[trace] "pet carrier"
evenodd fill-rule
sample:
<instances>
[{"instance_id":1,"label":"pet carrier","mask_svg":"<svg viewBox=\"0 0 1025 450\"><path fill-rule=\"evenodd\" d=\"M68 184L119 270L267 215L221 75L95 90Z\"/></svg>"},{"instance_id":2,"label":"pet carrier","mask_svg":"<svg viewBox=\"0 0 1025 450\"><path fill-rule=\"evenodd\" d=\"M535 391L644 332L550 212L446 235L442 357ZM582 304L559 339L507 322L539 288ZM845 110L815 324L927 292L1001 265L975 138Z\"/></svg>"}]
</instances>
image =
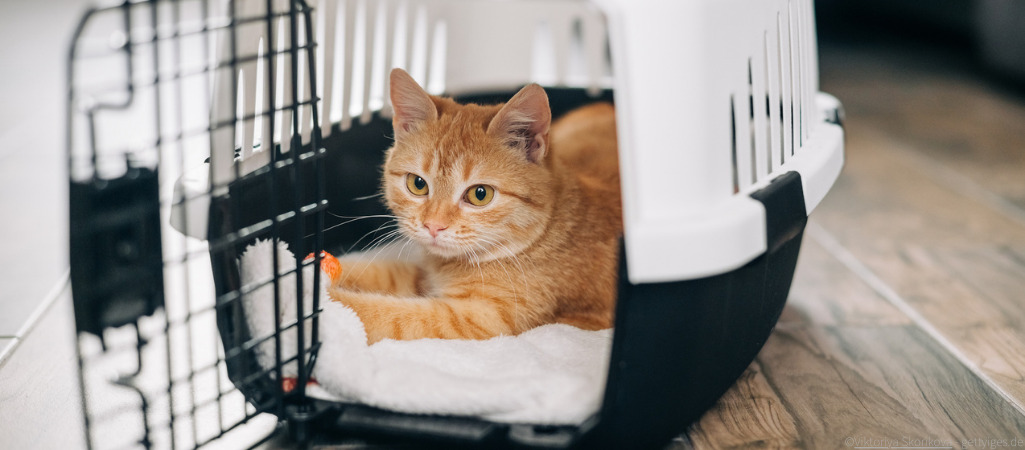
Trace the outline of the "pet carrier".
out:
<instances>
[{"instance_id":1,"label":"pet carrier","mask_svg":"<svg viewBox=\"0 0 1025 450\"><path fill-rule=\"evenodd\" d=\"M300 442L322 442L349 436L420 440L446 445L637 448L664 445L708 409L753 360L779 317L790 287L806 220L837 178L843 162L842 110L835 99L819 92L812 0L690 0L681 2L584 0L128 0L90 10L79 24L70 53L68 126L72 280L88 438L90 448L189 448L266 436L279 422ZM620 286L606 380L599 408L587 421L569 425L505 423L468 416L413 414L312 397L307 386L323 346L319 271L285 270L261 282L244 282L238 262L246 247L261 238L284 243L295 253L272 251L270 267L317 267L320 250L344 251L388 224L377 194L381 162L391 134L386 75L392 67L404 67L431 92L477 102L504 100L530 81L546 87L554 116L597 99L615 101L625 230L620 253ZM252 333L252 317L245 317L244 300L259 289L271 289L275 307L271 334ZM286 295L308 300L282 309ZM294 376L294 390L281 386Z\"/></svg>"}]
</instances>

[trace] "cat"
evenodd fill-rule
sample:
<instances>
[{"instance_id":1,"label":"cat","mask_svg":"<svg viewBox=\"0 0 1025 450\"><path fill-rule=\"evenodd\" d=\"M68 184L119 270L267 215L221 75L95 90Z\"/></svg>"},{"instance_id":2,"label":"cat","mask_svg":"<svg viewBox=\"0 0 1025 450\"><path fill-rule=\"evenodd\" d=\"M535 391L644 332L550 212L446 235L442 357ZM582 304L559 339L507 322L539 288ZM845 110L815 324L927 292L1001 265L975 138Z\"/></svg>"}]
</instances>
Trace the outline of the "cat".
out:
<instances>
[{"instance_id":1,"label":"cat","mask_svg":"<svg viewBox=\"0 0 1025 450\"><path fill-rule=\"evenodd\" d=\"M365 325L369 344L385 339L406 340L425 338L480 339L517 334L544 324L563 323L590 330L612 327L617 288L619 242L623 232L614 106L603 102L578 108L553 123L546 91L535 83L524 87L504 105L460 104L449 98L428 95L402 68L390 73L390 95L393 107L394 145L387 151L382 180L383 196L402 234L425 251L423 261L341 261L326 254L322 264L330 279L329 297L353 309Z\"/></svg>"}]
</instances>

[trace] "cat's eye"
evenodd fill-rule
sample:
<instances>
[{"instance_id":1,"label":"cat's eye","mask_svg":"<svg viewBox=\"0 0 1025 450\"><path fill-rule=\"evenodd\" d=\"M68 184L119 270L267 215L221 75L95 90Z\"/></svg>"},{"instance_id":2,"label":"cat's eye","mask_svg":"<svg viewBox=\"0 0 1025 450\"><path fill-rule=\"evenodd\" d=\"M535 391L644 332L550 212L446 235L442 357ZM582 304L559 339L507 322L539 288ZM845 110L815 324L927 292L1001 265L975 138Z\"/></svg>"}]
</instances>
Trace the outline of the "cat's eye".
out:
<instances>
[{"instance_id":1,"label":"cat's eye","mask_svg":"<svg viewBox=\"0 0 1025 450\"><path fill-rule=\"evenodd\" d=\"M476 185L469 189L466 194L466 200L471 204L477 206L484 206L490 203L494 196L494 188L487 185Z\"/></svg>"},{"instance_id":2,"label":"cat's eye","mask_svg":"<svg viewBox=\"0 0 1025 450\"><path fill-rule=\"evenodd\" d=\"M429 189L426 180L419 176L411 173L406 175L406 184L409 191L413 194L419 196L428 195Z\"/></svg>"}]
</instances>

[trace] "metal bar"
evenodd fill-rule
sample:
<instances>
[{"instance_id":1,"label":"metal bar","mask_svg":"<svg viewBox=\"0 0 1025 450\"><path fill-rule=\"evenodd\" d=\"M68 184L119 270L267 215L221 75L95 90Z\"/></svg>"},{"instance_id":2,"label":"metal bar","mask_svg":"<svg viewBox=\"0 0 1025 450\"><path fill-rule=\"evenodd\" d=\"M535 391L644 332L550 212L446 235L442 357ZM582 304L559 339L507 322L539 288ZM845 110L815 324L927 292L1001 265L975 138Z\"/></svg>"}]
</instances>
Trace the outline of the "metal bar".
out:
<instances>
[{"instance_id":1,"label":"metal bar","mask_svg":"<svg viewBox=\"0 0 1025 450\"><path fill-rule=\"evenodd\" d=\"M239 119L237 114L238 96L238 74L237 57L238 53L236 26L236 22L238 15L238 8L236 0L229 0L229 9L232 25L230 47L230 52L232 60L231 70L233 82L230 87L232 91L230 109L236 124ZM233 303L229 305L234 324L235 333L233 333L233 350L240 348L242 344L241 331L245 326L242 314L243 310L240 303ZM240 210L237 199L229 198L229 209L232 219L240 217ZM246 353L242 352L239 356L241 360L240 367L248 367ZM234 180L240 179L240 168L238 164L233 164L234 174ZM246 402L243 398L241 407L245 410ZM232 139L236 143L236 138L233 132ZM215 183L211 181L211 189ZM211 154L215 150L211 148ZM226 348L225 353L229 352Z\"/></svg>"},{"instance_id":2,"label":"metal bar","mask_svg":"<svg viewBox=\"0 0 1025 450\"><path fill-rule=\"evenodd\" d=\"M315 224L313 252L315 256L314 261L312 298L311 349L320 349L319 335L320 289L322 273L319 269L322 257L321 252L324 247L324 228L326 216L327 203L325 199L326 193L326 175L323 160L326 150L320 148L320 143L322 128L318 110L315 106L310 108L313 116L312 121L313 127L310 144L315 154L313 162L315 173L316 190L315 194L316 202L324 207L304 211L304 215L312 212L315 216ZM316 93L316 61L313 50L306 50L310 55L309 61L310 91ZM307 43L313 42L313 30L307 26ZM310 367L311 373L316 361L316 350L311 355ZM301 322L306 321L299 313L296 318ZM308 9L306 13L308 24L310 21L310 13ZM329 112L325 110L323 114L328 118ZM328 119L328 128L331 126ZM305 232L300 228L300 233Z\"/></svg>"},{"instance_id":3,"label":"metal bar","mask_svg":"<svg viewBox=\"0 0 1025 450\"><path fill-rule=\"evenodd\" d=\"M186 359L188 370L188 383L192 385L195 364L193 352L193 335L190 321L186 319L184 325L186 333ZM181 262L183 273L185 309L186 317L191 317L192 299L189 287L190 283L188 257ZM177 88L174 98L178 121L178 130L182 128L184 121L183 103L182 98L183 92L182 81L176 77L172 86ZM171 26L174 34L178 33L181 3L176 1L171 7ZM176 72L181 66L181 39L172 39L173 47L173 56L172 63ZM184 170L185 165L184 152L180 147L177 152L179 168ZM198 432L195 420L192 421L192 437L193 443L198 442ZM194 410L196 403L196 397L195 390L190 387L189 392L190 402ZM182 255L188 253L187 239L180 239ZM156 4L153 8L153 27L158 27ZM188 223L188 208L181 208L184 223ZM172 325L169 316L165 307L165 317L169 329ZM175 385L169 376L169 388ZM158 100L157 108L159 111L159 86L157 90ZM162 135L158 124L157 136ZM155 58L157 66L159 71L159 59ZM170 368L171 355L169 354L168 359ZM160 45L154 45L154 50L158 49ZM170 334L166 338L170 342ZM169 400L174 399L172 394Z\"/></svg>"},{"instance_id":4,"label":"metal bar","mask_svg":"<svg viewBox=\"0 0 1025 450\"><path fill-rule=\"evenodd\" d=\"M281 386L283 379L283 370L281 346L281 327L280 268L279 242L281 221L275 211L272 211L271 223L273 240L272 259L273 274L272 276L274 307L274 330L273 337L275 341L275 365L272 369L276 374L279 385L275 392L277 412L280 418L284 411L284 398ZM277 163L279 156L276 151L271 154L271 173L268 181L270 188L271 197L270 206L275 209L278 204L276 182L279 172ZM296 273L297 278L302 276ZM248 382L242 381L243 385Z\"/></svg>"},{"instance_id":5,"label":"metal bar","mask_svg":"<svg viewBox=\"0 0 1025 450\"><path fill-rule=\"evenodd\" d=\"M291 58L292 71L291 75L292 81L291 86L293 98L300 98L298 90L299 57L299 50L294 44L298 42L297 29L298 21L296 3L292 2L290 6L290 27L292 60ZM296 355L300 357L296 360L297 370L297 383L295 395L305 398L305 384L308 379L303 355L305 347L304 333L305 329L303 321L298 320L296 343L297 348ZM296 182L293 191L293 207L296 214L296 221L297 245L301 245L303 238L304 223L300 208L301 198L298 180L300 180L297 163L290 166L293 177ZM299 249L293 249L297 269L295 288L296 296L296 319L303 317L303 280L301 268L301 257ZM301 127L298 106L296 106L292 116L293 129L292 142L295 154L301 149ZM275 301L279 301L276 296Z\"/></svg>"},{"instance_id":6,"label":"metal bar","mask_svg":"<svg viewBox=\"0 0 1025 450\"><path fill-rule=\"evenodd\" d=\"M170 337L171 324L168 310L165 305L164 314L164 327L168 384L168 413L173 416L175 409L175 402L170 381L173 377L173 347ZM154 93L154 129L157 136L162 134L163 118L160 106L161 102L159 84L153 85ZM142 410L145 433L144 444L145 448L150 448L148 418L145 396L140 391L140 395L143 399L143 406ZM149 0L148 4L151 24L155 28L159 22L159 16L156 0ZM144 345L144 341L136 323L138 362L140 372L142 367L142 353ZM154 73L159 73L160 55L159 45L153 45L152 50L152 64ZM175 448L175 425L172 420L169 428L170 448ZM158 166L163 162L162 146L158 143L156 147ZM129 37L127 47L133 47L131 36L131 27L126 30ZM195 428L193 424L193 435L195 435Z\"/></svg>"},{"instance_id":7,"label":"metal bar","mask_svg":"<svg viewBox=\"0 0 1025 450\"><path fill-rule=\"evenodd\" d=\"M220 435L224 434L223 406L221 400L221 394L222 388L219 370L214 376L216 388L218 392L217 401L217 422ZM203 36L203 62L208 65L210 58L210 33L204 31ZM201 17L204 24L204 30L209 20L209 0L202 0L201 5L202 10ZM218 368L223 360L218 356L219 346L218 340L213 340L212 344L215 357L214 367ZM204 99L212 99L212 95L209 83L204 81L202 84L204 87ZM189 320L193 314L190 307L185 320ZM208 189L205 195L209 198L211 194L212 184ZM209 308L209 311L213 311L216 317L216 306ZM187 251L184 256L186 260L190 257ZM208 123L207 129L211 128L211 124ZM184 223L189 223L186 216ZM207 116L212 119L212 114ZM195 405L194 399L192 404ZM182 201L186 201L183 197Z\"/></svg>"}]
</instances>

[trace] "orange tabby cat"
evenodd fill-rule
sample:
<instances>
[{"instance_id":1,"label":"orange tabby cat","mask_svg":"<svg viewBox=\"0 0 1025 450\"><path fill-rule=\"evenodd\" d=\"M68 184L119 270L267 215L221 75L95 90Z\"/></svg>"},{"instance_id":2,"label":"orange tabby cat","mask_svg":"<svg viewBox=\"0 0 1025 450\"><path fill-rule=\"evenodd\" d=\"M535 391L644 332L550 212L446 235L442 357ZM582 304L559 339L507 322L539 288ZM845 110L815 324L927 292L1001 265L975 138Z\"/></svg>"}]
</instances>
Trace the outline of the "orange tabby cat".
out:
<instances>
[{"instance_id":1,"label":"orange tabby cat","mask_svg":"<svg viewBox=\"0 0 1025 450\"><path fill-rule=\"evenodd\" d=\"M366 327L369 344L384 339L452 338L457 339L484 339L500 335L514 335L543 324L564 323L591 330L611 327L617 290L617 263L622 224L614 108L606 102L577 109L552 125L547 95L539 85L526 86L504 105L461 105L450 99L428 95L406 72L396 68L391 74L391 98L394 110L395 145L387 152L383 184L384 195L403 235L424 248L425 261L419 265L406 262L341 262L327 257L325 265L335 265L329 296L353 309Z\"/></svg>"}]
</instances>

